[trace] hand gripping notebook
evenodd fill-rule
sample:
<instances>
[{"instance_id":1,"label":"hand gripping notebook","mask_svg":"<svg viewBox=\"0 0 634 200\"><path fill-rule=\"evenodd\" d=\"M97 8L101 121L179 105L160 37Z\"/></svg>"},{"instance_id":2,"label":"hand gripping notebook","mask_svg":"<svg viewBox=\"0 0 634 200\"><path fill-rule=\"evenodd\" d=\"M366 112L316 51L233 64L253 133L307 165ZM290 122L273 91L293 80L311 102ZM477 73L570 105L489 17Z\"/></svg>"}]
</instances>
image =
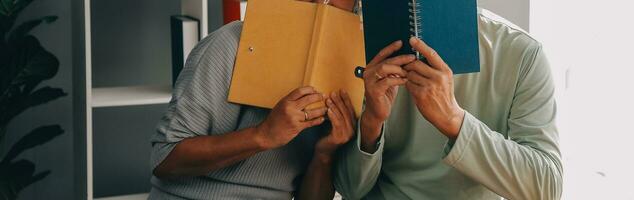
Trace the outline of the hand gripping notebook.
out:
<instances>
[{"instance_id":1,"label":"hand gripping notebook","mask_svg":"<svg viewBox=\"0 0 634 200\"><path fill-rule=\"evenodd\" d=\"M296 88L304 86L313 86L316 90L325 94L342 89L349 93L357 116L360 116L364 91L363 80L356 77L354 71L357 66L365 66L364 39L360 17L349 11L342 10L328 5L292 0L249 0L242 31L235 64L228 98L230 102L268 108L273 108L278 101ZM321 107L325 104L322 102L309 106L309 108Z\"/></svg>"},{"instance_id":2,"label":"hand gripping notebook","mask_svg":"<svg viewBox=\"0 0 634 200\"><path fill-rule=\"evenodd\" d=\"M415 36L423 40L436 51L451 68L454 74L476 72L480 70L476 0L362 0L362 7L366 46L366 57L369 61L384 47L397 40L402 40L405 44L396 55L409 54L416 54L422 59L417 53L413 51L408 41L411 36Z\"/></svg>"}]
</instances>

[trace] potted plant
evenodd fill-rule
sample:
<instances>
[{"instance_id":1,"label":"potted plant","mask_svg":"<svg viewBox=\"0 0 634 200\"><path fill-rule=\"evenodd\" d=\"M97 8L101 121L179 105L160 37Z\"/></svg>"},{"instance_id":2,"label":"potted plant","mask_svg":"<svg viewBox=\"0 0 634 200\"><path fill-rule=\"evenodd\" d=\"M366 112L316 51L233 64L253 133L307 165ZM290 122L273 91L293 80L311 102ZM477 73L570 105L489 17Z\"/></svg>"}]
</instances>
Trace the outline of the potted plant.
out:
<instances>
[{"instance_id":1,"label":"potted plant","mask_svg":"<svg viewBox=\"0 0 634 200\"><path fill-rule=\"evenodd\" d=\"M43 82L55 76L59 67L59 62L56 57L39 44L38 39L28 33L42 23L51 23L57 20L57 16L47 16L25 22L18 25L13 25L19 15L33 0L0 0L0 144L4 144L4 137L8 134L7 126L14 118L28 109L54 100L67 95L62 89L39 85ZM23 159L18 159L18 155L31 148L44 144L63 133L62 128L58 125L47 125L36 128L25 135L4 152L5 147L0 148L0 199L16 199L20 191L26 187L46 177L51 171L36 172L34 162Z\"/></svg>"}]
</instances>

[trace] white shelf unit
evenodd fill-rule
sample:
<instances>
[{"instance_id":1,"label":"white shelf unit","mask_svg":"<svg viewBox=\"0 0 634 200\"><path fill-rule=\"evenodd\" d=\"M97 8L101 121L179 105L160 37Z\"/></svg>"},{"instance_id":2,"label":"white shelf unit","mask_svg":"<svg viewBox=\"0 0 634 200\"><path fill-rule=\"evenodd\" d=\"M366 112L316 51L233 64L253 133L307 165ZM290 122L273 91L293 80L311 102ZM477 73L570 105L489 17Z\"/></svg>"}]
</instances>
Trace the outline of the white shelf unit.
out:
<instances>
[{"instance_id":1,"label":"white shelf unit","mask_svg":"<svg viewBox=\"0 0 634 200\"><path fill-rule=\"evenodd\" d=\"M127 106L142 105L161 104L169 102L171 98L171 86L155 86L151 85L149 86L141 86L119 87L95 88L92 89L92 107L95 108L106 107Z\"/></svg>"},{"instance_id":2,"label":"white shelf unit","mask_svg":"<svg viewBox=\"0 0 634 200\"><path fill-rule=\"evenodd\" d=\"M93 77L95 62L93 53L97 52L93 44L96 38L93 28L100 24L93 24L92 16L95 9L103 9L102 7L96 8L92 6L95 2L102 3L110 0L72 0L73 24L73 94L74 106L73 110L74 122L74 184L74 199L83 200L97 199L102 200L134 200L147 199L148 193L132 194L95 198L93 160L93 138L93 124L102 122L93 121L100 118L93 116L94 109L100 109L113 108L118 110L132 108L136 106L142 106L168 103L171 98L171 85L142 84L126 85L115 87L93 87ZM217 19L221 15L222 7L218 0L181 0L181 14L189 15L199 19L200 23L201 38L208 34L209 27L218 27L223 19ZM156 20L164 20L169 24L169 16L177 13L165 13L164 17ZM111 187L126 187L123 181L120 186L116 185ZM112 18L120 20L115 12ZM110 59L118 59L125 60L125 58L114 57ZM217 20L210 22L209 17ZM155 1L146 0L147 4ZM169 32L170 28L163 31ZM207 11L213 8L213 12ZM129 45L135 45L131 41ZM165 66L171 66L170 62ZM149 139L147 143L149 148Z\"/></svg>"},{"instance_id":3,"label":"white shelf unit","mask_svg":"<svg viewBox=\"0 0 634 200\"><path fill-rule=\"evenodd\" d=\"M124 195L111 197L101 198L95 198L95 200L147 200L149 195L146 193L142 193L140 194Z\"/></svg>"}]
</instances>

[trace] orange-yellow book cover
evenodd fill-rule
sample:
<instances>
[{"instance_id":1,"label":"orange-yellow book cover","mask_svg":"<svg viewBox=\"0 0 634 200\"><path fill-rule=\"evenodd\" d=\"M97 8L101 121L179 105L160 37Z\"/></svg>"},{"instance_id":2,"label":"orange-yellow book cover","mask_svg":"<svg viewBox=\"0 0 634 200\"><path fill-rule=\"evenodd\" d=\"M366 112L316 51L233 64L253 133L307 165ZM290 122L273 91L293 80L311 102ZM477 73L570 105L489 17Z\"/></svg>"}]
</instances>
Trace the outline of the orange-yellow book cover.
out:
<instances>
[{"instance_id":1,"label":"orange-yellow book cover","mask_svg":"<svg viewBox=\"0 0 634 200\"><path fill-rule=\"evenodd\" d=\"M248 5L235 64L228 98L230 102L268 108L274 107L277 102L295 88L311 85L324 94L343 89L349 93L357 116L360 116L364 92L363 81L354 75L354 69L358 66L365 66L365 56L362 25L360 17L356 14L327 5L293 0L250 0ZM324 106L323 102L310 107Z\"/></svg>"}]
</instances>

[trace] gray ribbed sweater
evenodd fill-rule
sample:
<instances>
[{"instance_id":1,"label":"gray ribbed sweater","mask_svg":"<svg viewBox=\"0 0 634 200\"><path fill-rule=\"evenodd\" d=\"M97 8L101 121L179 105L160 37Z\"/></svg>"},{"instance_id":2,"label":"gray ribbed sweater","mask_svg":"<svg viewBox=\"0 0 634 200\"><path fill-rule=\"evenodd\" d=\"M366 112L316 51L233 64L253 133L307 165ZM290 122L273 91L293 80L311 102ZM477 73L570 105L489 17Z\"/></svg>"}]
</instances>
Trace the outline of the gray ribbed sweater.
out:
<instances>
[{"instance_id":1,"label":"gray ribbed sweater","mask_svg":"<svg viewBox=\"0 0 634 200\"><path fill-rule=\"evenodd\" d=\"M157 126L157 132L152 139L152 149L151 166L152 170L161 163L176 145L180 141L187 138L205 135L219 135L239 129L253 126L261 122L268 115L268 110L259 108L238 105L227 102L227 95L242 26L242 22L233 22L212 33L198 44L188 57L186 64L177 81L173 92L173 96L166 113ZM152 188L149 199L290 199L301 180L301 176L304 172L311 158L314 144L318 136L318 128L306 130L285 147L256 154L252 157L226 168L211 172L206 176L183 178L175 180L162 180L155 177L151 178Z\"/></svg>"}]
</instances>

